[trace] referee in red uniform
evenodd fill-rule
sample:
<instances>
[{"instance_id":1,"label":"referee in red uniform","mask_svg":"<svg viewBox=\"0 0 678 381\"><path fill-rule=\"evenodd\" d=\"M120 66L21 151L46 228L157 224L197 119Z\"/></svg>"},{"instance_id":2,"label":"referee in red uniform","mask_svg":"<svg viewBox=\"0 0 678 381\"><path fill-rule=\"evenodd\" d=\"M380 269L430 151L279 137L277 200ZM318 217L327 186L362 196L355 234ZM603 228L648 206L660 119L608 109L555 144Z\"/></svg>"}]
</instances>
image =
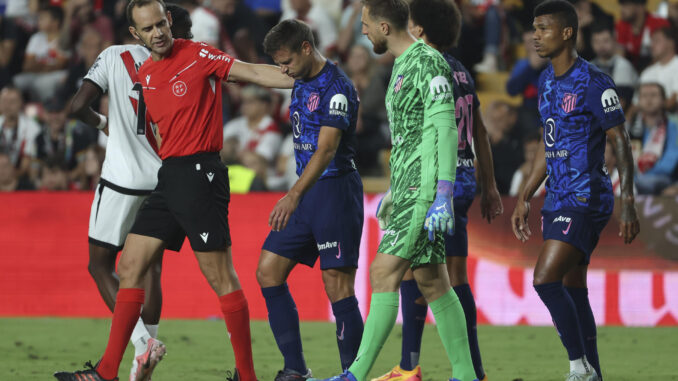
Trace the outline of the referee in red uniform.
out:
<instances>
[{"instance_id":1,"label":"referee in red uniform","mask_svg":"<svg viewBox=\"0 0 678 381\"><path fill-rule=\"evenodd\" d=\"M118 268L120 282L108 344L105 353L96 367L83 371L54 373L58 380L117 380L118 369L134 326L139 317L144 300L143 277L154 258L167 244L179 238L188 237L204 276L217 294L231 340L236 362L235 380L256 381L252 357L248 306L232 263L228 216L229 190L227 170L217 155L223 144L221 80L246 81L269 87L291 88L294 81L274 66L243 63L208 45L181 39L173 39L170 32L171 18L162 0L132 0L126 9L132 35L151 50L151 56L138 70L147 111L159 134L161 145L159 153L163 161L159 171L157 187L143 205L126 240ZM164 345L160 342L149 353L142 379L149 379L153 369L165 353Z\"/></svg>"}]
</instances>

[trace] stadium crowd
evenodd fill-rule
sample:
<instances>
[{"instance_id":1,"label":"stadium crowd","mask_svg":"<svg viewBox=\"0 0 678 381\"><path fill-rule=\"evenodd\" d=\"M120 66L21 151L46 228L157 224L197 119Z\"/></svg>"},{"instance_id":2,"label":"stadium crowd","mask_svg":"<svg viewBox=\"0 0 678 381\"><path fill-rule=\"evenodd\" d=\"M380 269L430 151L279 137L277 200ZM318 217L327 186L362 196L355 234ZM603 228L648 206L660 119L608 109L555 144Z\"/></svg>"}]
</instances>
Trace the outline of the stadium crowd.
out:
<instances>
[{"instance_id":1,"label":"stadium crowd","mask_svg":"<svg viewBox=\"0 0 678 381\"><path fill-rule=\"evenodd\" d=\"M112 44L134 44L124 13L127 0L0 0L0 191L36 190L93 190L97 185L105 152L106 136L68 115L68 104L101 51ZM678 195L678 54L678 0L666 0L648 5L645 0L571 0L579 15L577 48L580 56L592 62L615 80L626 115L636 167L637 193ZM266 32L281 19L297 18L311 25L322 53L339 64L354 82L360 96L356 163L363 177L387 177L390 137L384 99L394 57L373 53L371 43L361 33L360 0L174 0L191 13L193 40L206 42L246 62L273 62L264 54L262 44ZM453 53L475 75L491 144L499 192L516 196L528 172L539 141L537 81L547 62L536 54L532 41L532 11L538 0L458 0L464 19L460 41ZM220 158L230 167L231 189L235 192L287 190L296 181L293 141L288 116L289 92L272 92L263 88L229 83L225 85L223 106L225 142ZM620 186L611 149L605 158L616 192ZM105 96L96 104L100 113L107 114L107 100ZM616 9L614 16L603 9Z\"/></svg>"}]
</instances>

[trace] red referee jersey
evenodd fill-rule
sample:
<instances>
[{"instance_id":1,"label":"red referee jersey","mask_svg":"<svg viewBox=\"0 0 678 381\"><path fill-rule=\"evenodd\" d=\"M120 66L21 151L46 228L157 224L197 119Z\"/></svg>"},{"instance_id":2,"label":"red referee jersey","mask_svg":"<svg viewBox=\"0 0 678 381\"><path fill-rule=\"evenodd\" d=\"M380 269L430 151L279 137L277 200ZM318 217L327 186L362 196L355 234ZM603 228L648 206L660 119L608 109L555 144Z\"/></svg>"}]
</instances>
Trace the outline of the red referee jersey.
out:
<instances>
[{"instance_id":1,"label":"red referee jersey","mask_svg":"<svg viewBox=\"0 0 678 381\"><path fill-rule=\"evenodd\" d=\"M151 120L157 124L162 141L159 153L162 160L169 157L186 156L201 152L219 152L223 144L223 124L221 106L222 98L221 81L226 80L235 58L205 44L176 38L170 55L159 61L153 61L150 56L139 69L138 77L143 87L143 95Z\"/></svg>"}]
</instances>

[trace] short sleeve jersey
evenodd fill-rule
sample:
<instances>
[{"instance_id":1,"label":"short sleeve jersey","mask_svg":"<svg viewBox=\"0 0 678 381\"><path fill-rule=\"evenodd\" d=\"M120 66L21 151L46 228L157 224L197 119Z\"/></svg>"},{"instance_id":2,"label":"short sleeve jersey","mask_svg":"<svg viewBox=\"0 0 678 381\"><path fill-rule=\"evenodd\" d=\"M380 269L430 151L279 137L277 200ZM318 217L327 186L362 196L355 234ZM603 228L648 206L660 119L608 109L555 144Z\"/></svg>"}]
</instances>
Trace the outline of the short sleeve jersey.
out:
<instances>
[{"instance_id":1,"label":"short sleeve jersey","mask_svg":"<svg viewBox=\"0 0 678 381\"><path fill-rule=\"evenodd\" d=\"M320 130L322 126L337 128L343 131L339 146L334 157L320 178L335 177L355 170L354 158L355 154L355 132L359 102L357 92L353 84L346 74L333 63L327 61L321 71L312 78L305 80L296 80L293 89L290 107L290 119L293 134L296 164L296 173L300 176L317 148Z\"/></svg>"},{"instance_id":2,"label":"short sleeve jersey","mask_svg":"<svg viewBox=\"0 0 678 381\"><path fill-rule=\"evenodd\" d=\"M413 199L434 200L438 175L437 131L435 127L427 121L431 115L441 112L454 112L453 92L450 82L452 76L450 67L440 53L420 40L413 44L395 60L391 77L386 94L386 108L391 132L392 148L390 161L391 171L391 187L394 203L404 199Z\"/></svg>"},{"instance_id":3,"label":"short sleeve jersey","mask_svg":"<svg viewBox=\"0 0 678 381\"><path fill-rule=\"evenodd\" d=\"M137 70L150 54L149 50L139 45L117 45L105 49L94 62L84 79L99 87L103 93L108 93L109 97L108 124L109 134L106 146L106 154L102 169L102 178L118 186L135 190L153 190L157 182L157 172L161 163L155 138L147 122L144 110L145 105L140 100L141 88Z\"/></svg>"},{"instance_id":4,"label":"short sleeve jersey","mask_svg":"<svg viewBox=\"0 0 678 381\"><path fill-rule=\"evenodd\" d=\"M570 69L562 76L555 76L551 64L541 74L539 85L539 109L544 129L544 139L547 168L547 194L543 209L547 211L566 210L593 211L611 214L613 207L613 195L611 185L604 161L606 138L605 131L611 128L624 123L625 119L613 80L593 65L579 57Z\"/></svg>"},{"instance_id":5,"label":"short sleeve jersey","mask_svg":"<svg viewBox=\"0 0 678 381\"><path fill-rule=\"evenodd\" d=\"M162 141L160 153L161 158L186 156L202 152L219 152L223 145L223 126L221 108L222 92L221 81L226 80L235 59L219 50L205 44L181 39L174 39L171 53L167 57L155 62L150 56L138 71L143 89L143 94L151 120L157 125Z\"/></svg>"},{"instance_id":6,"label":"short sleeve jersey","mask_svg":"<svg viewBox=\"0 0 678 381\"><path fill-rule=\"evenodd\" d=\"M458 132L458 151L457 168L454 194L456 199L460 198L471 199L475 196L476 184L474 161L473 144L474 110L478 110L480 105L476 92L474 81L467 69L458 60L448 53L444 53L443 56L447 62L451 70L455 109L455 116Z\"/></svg>"}]
</instances>

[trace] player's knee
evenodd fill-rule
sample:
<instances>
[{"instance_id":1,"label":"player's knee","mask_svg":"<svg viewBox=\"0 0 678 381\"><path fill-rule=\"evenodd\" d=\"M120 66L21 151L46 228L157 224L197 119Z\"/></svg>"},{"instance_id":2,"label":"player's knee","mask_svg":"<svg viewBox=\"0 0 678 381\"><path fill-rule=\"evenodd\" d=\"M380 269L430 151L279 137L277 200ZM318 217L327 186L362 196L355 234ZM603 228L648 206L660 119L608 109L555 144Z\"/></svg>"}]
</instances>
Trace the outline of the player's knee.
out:
<instances>
[{"instance_id":1,"label":"player's knee","mask_svg":"<svg viewBox=\"0 0 678 381\"><path fill-rule=\"evenodd\" d=\"M269 287L273 287L282 284L279 280L272 268L260 264L256 271L256 277L259 284L261 288Z\"/></svg>"},{"instance_id":2,"label":"player's knee","mask_svg":"<svg viewBox=\"0 0 678 381\"><path fill-rule=\"evenodd\" d=\"M398 290L401 279L396 277L395 274L388 269L381 266L375 265L373 261L373 263L370 267L370 280L373 291L378 292L389 292Z\"/></svg>"},{"instance_id":3,"label":"player's knee","mask_svg":"<svg viewBox=\"0 0 678 381\"><path fill-rule=\"evenodd\" d=\"M335 302L353 295L355 294L353 286L353 278L350 274L331 269L329 270L323 270L322 277L324 284L326 293L331 302Z\"/></svg>"}]
</instances>

